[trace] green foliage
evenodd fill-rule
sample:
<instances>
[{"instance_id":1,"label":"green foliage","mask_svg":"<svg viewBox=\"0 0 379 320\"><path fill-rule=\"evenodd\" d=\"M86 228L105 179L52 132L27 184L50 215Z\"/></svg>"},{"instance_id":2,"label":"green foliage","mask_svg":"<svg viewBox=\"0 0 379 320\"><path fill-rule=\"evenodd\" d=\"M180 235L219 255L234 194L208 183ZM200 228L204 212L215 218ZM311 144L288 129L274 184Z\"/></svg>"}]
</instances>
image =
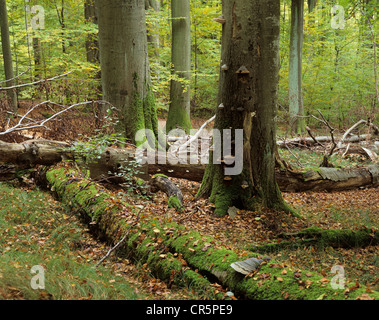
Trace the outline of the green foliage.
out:
<instances>
[{"instance_id":1,"label":"green foliage","mask_svg":"<svg viewBox=\"0 0 379 320\"><path fill-rule=\"evenodd\" d=\"M374 52L370 28L371 24L375 37L378 32L375 1L347 0L340 0L339 4L345 8L345 28L336 30L331 28L331 7L337 3L331 0L319 1L311 14L305 5L303 64L303 97L306 115L318 109L334 124L344 127L359 119L370 116L376 104L374 73ZM84 21L84 0L66 0L62 2L54 2L47 0L30 0L30 5L40 4L45 10L45 30L25 29L25 17L30 21L32 13L24 11L25 0L7 0L15 75L25 72L16 82L25 83L58 75L68 71L74 71L64 80L48 82L32 87L25 87L17 91L20 99L48 99L63 103L77 102L92 99L98 96L100 81L97 77L99 70L99 64L87 61L85 44L88 37L97 33L97 25ZM191 82L192 115L204 115L215 113L220 65L221 33L221 25L211 20L221 14L221 0L209 0L207 1L191 1L192 53ZM152 8L146 9L147 25L149 40L149 56L152 75L152 89L156 98L158 110L166 113L169 103L170 82L173 78L171 60L171 23L170 0L160 1L160 10L156 11ZM290 0L282 0L280 57L281 61L279 91L280 110L288 110L288 60L290 31ZM307 123L312 126L319 126L318 121L307 117ZM40 51L40 66L35 65L34 61ZM4 70L0 66L0 77L4 80ZM33 47L33 39L38 40L38 47ZM280 112L285 119L286 113Z\"/></svg>"},{"instance_id":2,"label":"green foliage","mask_svg":"<svg viewBox=\"0 0 379 320\"><path fill-rule=\"evenodd\" d=\"M378 24L375 18L375 5L372 1L365 4L361 1L338 1L345 8L345 27L341 29L331 29L331 15L330 11L333 5L338 4L334 1L317 1L317 6L311 14L305 8L303 60L303 97L306 116L318 109L321 110L328 120L337 125L343 127L371 115L375 103L374 52L367 18L370 18L374 31L378 32ZM290 0L285 0L282 5L282 12L281 43L280 50L281 62L279 92L280 104L288 108L288 57L290 14ZM315 120L310 118L306 121L313 126L321 125Z\"/></svg>"},{"instance_id":3,"label":"green foliage","mask_svg":"<svg viewBox=\"0 0 379 320\"><path fill-rule=\"evenodd\" d=\"M221 0L214 0L212 1L191 1L192 54L191 83L192 112L196 112L197 109L205 108L214 111L216 106L220 60L221 38L221 25L211 20L221 14ZM170 1L163 1L159 13L152 8L147 11L147 23L148 33L151 37L155 36L159 36L159 46L157 49L153 42L149 42L150 64L152 71L152 80L153 90L157 99L157 105L158 109L163 111L168 110L168 105L170 89L170 83L172 79L178 80L178 77L171 74L171 24Z\"/></svg>"},{"instance_id":4,"label":"green foliage","mask_svg":"<svg viewBox=\"0 0 379 320\"><path fill-rule=\"evenodd\" d=\"M23 99L40 99L53 100L60 103L68 103L89 100L95 96L99 82L95 77L99 70L99 65L86 61L86 52L85 43L87 36L97 32L97 25L90 23L85 23L84 16L84 1L68 0L61 2L54 2L47 0L29 1L30 5L41 5L45 11L45 29L33 30L30 26L32 16L30 12L25 12L24 7L26 3L24 0L7 0L10 29L15 75L24 74L17 79L17 83L29 83L44 78L49 78L70 71L74 71L68 76L64 78L67 80L46 83L33 87L26 87L19 91L19 97ZM39 51L41 65L35 66L35 60ZM35 49L33 39L38 39L39 50ZM4 69L0 67L0 78L4 78ZM29 27L26 30L26 18L29 23Z\"/></svg>"}]
</instances>

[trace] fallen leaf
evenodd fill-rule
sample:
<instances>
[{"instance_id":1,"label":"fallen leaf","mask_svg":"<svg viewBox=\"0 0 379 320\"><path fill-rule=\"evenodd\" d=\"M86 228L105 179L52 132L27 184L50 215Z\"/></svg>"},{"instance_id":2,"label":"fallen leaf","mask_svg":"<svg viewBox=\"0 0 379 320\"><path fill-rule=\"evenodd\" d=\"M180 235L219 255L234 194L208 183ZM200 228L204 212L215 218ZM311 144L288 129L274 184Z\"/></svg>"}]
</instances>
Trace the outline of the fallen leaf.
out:
<instances>
[{"instance_id":1,"label":"fallen leaf","mask_svg":"<svg viewBox=\"0 0 379 320\"><path fill-rule=\"evenodd\" d=\"M375 299L374 297L370 297L367 293L363 293L362 295L357 297L356 300L375 300Z\"/></svg>"},{"instance_id":2,"label":"fallen leaf","mask_svg":"<svg viewBox=\"0 0 379 320\"><path fill-rule=\"evenodd\" d=\"M319 296L316 300L322 300L327 296L324 292L323 294Z\"/></svg>"}]
</instances>

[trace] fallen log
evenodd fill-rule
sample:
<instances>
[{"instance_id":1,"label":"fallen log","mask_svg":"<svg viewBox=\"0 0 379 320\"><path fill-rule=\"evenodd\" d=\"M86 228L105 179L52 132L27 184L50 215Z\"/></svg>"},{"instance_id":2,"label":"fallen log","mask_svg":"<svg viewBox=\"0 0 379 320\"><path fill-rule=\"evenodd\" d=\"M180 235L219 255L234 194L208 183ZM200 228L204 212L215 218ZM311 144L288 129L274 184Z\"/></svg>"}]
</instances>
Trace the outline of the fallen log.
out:
<instances>
[{"instance_id":1,"label":"fallen log","mask_svg":"<svg viewBox=\"0 0 379 320\"><path fill-rule=\"evenodd\" d=\"M321 191L336 191L352 189L362 187L375 187L379 186L379 163L365 167L340 169L336 168L319 168L312 170L298 172L287 170L276 169L276 180L282 192ZM19 166L20 169L33 168L36 164L47 165L52 165L66 159L74 159L74 155L65 149L62 144L58 145L50 142L45 142L41 143L33 141L19 144L0 142L0 172L7 172L3 179L0 175L0 180L5 179L10 179L12 172L18 172L14 169L6 171L7 164ZM146 180L149 179L149 174L154 174L159 173L171 177L193 180L201 182L206 165L200 164L179 163L174 165L169 163L163 164L159 164L157 159L156 164L146 164L141 166L140 171L142 172L139 176ZM91 178L98 177L102 174L107 175L109 171L116 172L120 166L127 166L129 161L135 161L133 149L128 149L108 148L97 161L90 164Z\"/></svg>"},{"instance_id":2,"label":"fallen log","mask_svg":"<svg viewBox=\"0 0 379 320\"><path fill-rule=\"evenodd\" d=\"M0 140L0 164L9 163L17 166L21 168L30 168L38 164L43 165L53 165L67 158L72 158L71 153L63 150L70 145L60 142L45 140L40 141L36 140L25 141L24 143L7 143Z\"/></svg>"},{"instance_id":3,"label":"fallen log","mask_svg":"<svg viewBox=\"0 0 379 320\"><path fill-rule=\"evenodd\" d=\"M307 275L308 285L304 287L304 281L300 281L298 268L293 269L272 259L266 264L261 266L254 277L245 276L235 271L231 266L235 262L252 257L260 258L257 254L247 252L242 256L208 236L188 229L174 222L164 223L156 219L151 219L150 213L145 213L139 218L139 223L135 224L137 212L132 206L116 199L99 185L91 184L78 172L63 167L50 169L46 175L47 180L59 199L64 199L65 205L86 218L94 232L112 243L117 243L126 236L125 240L118 249L130 255L142 263L146 263L155 275L169 283L177 283L190 282L195 290L202 290L208 297L214 293L214 288L209 284L215 281L237 294L247 299L275 300L280 299L297 299L313 300L319 298L321 293L323 299L356 299L363 295L378 299L379 293L368 291L363 285L358 289L347 292L333 289L323 275L302 270ZM286 267L286 274L282 271ZM226 297L221 293L221 298Z\"/></svg>"},{"instance_id":4,"label":"fallen log","mask_svg":"<svg viewBox=\"0 0 379 320\"><path fill-rule=\"evenodd\" d=\"M183 196L181 191L178 186L176 186L172 181L171 182L167 176L160 174L156 174L150 179L149 184L151 187L162 191L166 193L169 198L168 199L168 206L174 208L179 211L178 212L182 213L184 211L183 200Z\"/></svg>"},{"instance_id":5,"label":"fallen log","mask_svg":"<svg viewBox=\"0 0 379 320\"><path fill-rule=\"evenodd\" d=\"M303 172L283 171L276 173L276 180L282 192L293 192L316 191L339 191L365 187L375 187L379 186L379 165L371 165L366 167L341 169L335 168L325 168L323 167Z\"/></svg>"},{"instance_id":6,"label":"fallen log","mask_svg":"<svg viewBox=\"0 0 379 320\"><path fill-rule=\"evenodd\" d=\"M261 253L266 252L278 252L284 248L288 249L295 248L302 248L310 245L323 248L330 246L336 248L352 248L365 247L371 245L375 245L379 244L379 232L374 228L363 228L355 230L347 229L330 229L324 230L318 227L311 227L300 231L300 232L288 234L284 234L282 238L291 238L291 240L276 241L276 242L253 247L251 248L253 251Z\"/></svg>"}]
</instances>

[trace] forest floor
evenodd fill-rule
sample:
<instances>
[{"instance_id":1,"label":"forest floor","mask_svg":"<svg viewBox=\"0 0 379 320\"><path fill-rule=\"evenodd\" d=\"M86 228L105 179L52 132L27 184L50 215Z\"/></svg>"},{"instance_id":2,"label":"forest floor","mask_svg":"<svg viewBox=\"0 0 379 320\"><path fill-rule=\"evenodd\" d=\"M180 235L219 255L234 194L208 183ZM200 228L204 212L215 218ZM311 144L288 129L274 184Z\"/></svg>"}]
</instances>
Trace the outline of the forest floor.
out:
<instances>
[{"instance_id":1,"label":"forest floor","mask_svg":"<svg viewBox=\"0 0 379 320\"><path fill-rule=\"evenodd\" d=\"M195 200L194 197L200 185L199 183L181 179L172 179L183 192L186 211L180 215L172 208L168 208L166 194L159 192L151 196L152 200L148 201L133 194L127 195L127 199L132 203L146 205L145 210L151 214L152 218L167 221L174 221L191 229L210 235L231 249L241 253L261 244L274 241L281 242L283 233L293 233L311 226L317 226L323 229L340 229L379 228L379 188L360 189L338 192L283 193L284 199L301 215L302 219L269 210L257 212L238 210L234 219L228 215L222 218L213 215L214 206L205 199ZM375 290L379 290L378 276L379 260L379 246L370 246L363 248L338 248L314 246L281 249L266 255L295 268L317 271L332 279L331 268L338 264L344 267L348 287L353 288L364 284ZM152 276L146 266L136 265L124 258L113 256L104 262L104 268L111 273L108 283L102 281L104 286L115 285L112 276L123 276L135 289L135 299L197 299L196 293L189 288L177 289L167 288L166 284ZM79 245L70 246L72 259L93 265L106 254L108 248L88 233L86 227L75 222L76 231L84 236ZM91 116L79 122L67 120L53 122L50 129L43 137L47 139L68 141L91 134ZM0 271L0 296L6 299L23 298L22 290L11 284L4 285L4 275ZM61 211L60 204L49 198L49 208L55 212L61 212L62 217L61 221L65 221L68 214ZM116 196L125 197L125 190L118 186L108 186ZM15 241L12 245L12 238L5 235L0 243L6 242L10 248L24 242ZM196 119L193 124L196 129L207 119ZM26 195L35 187L23 185ZM21 139L15 135L10 135L9 140L14 142ZM46 239L39 239L37 234L33 240L45 243ZM11 228L20 228L22 221ZM215 284L215 290L225 290L228 288L218 288ZM14 205L21 205L16 199L14 199ZM70 298L78 299L76 293ZM309 153L305 156L309 160Z\"/></svg>"}]
</instances>

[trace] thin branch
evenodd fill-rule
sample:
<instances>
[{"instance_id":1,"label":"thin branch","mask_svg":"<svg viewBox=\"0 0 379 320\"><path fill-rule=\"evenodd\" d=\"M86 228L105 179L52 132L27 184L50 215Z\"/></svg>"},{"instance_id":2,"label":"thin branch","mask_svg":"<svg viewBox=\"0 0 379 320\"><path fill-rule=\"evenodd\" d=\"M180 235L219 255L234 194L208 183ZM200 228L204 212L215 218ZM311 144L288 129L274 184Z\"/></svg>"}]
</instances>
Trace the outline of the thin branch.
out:
<instances>
[{"instance_id":1,"label":"thin branch","mask_svg":"<svg viewBox=\"0 0 379 320\"><path fill-rule=\"evenodd\" d=\"M20 77L24 74L28 72L30 70L30 66L27 70L12 78L7 80L1 81L0 82L1 83L5 83L16 79Z\"/></svg>"},{"instance_id":2,"label":"thin branch","mask_svg":"<svg viewBox=\"0 0 379 320\"><path fill-rule=\"evenodd\" d=\"M312 139L315 143L319 145L325 149L326 147L317 140L313 135L310 128L307 125L305 128Z\"/></svg>"},{"instance_id":3,"label":"thin branch","mask_svg":"<svg viewBox=\"0 0 379 320\"><path fill-rule=\"evenodd\" d=\"M338 147L341 148L343 143L348 135L357 127L361 124L363 123L367 124L367 121L362 119L356 123L347 130L344 134L339 142Z\"/></svg>"},{"instance_id":4,"label":"thin branch","mask_svg":"<svg viewBox=\"0 0 379 320\"><path fill-rule=\"evenodd\" d=\"M196 133L195 135L191 137L188 141L183 144L179 146L179 152L183 151L184 150L196 140L197 140L200 134L205 127L211 122L215 120L216 116L217 115L214 115L208 120L204 123Z\"/></svg>"},{"instance_id":5,"label":"thin branch","mask_svg":"<svg viewBox=\"0 0 379 320\"><path fill-rule=\"evenodd\" d=\"M329 133L330 131L331 138L333 145L333 146L330 152L329 151L329 156L332 155L332 154L337 146L336 142L335 141L334 135L333 133L335 129L332 127L331 126L324 116L321 112L320 110L317 110L321 117L321 119L313 115L311 115L313 118L323 123L329 128Z\"/></svg>"},{"instance_id":6,"label":"thin branch","mask_svg":"<svg viewBox=\"0 0 379 320\"><path fill-rule=\"evenodd\" d=\"M17 124L3 132L0 132L0 136L3 135L8 134L15 131L27 130L37 128L42 128L40 127L46 128L45 124L55 118L59 115L75 107L93 103L107 104L111 105L108 101L90 101L74 104L70 106L66 107L60 104L49 101L45 101L38 104L29 109L21 118ZM52 104L64 108L64 109L54 114L50 117L44 120L36 121L23 124L24 119L26 119L28 114L29 114L38 107L45 104Z\"/></svg>"},{"instance_id":7,"label":"thin branch","mask_svg":"<svg viewBox=\"0 0 379 320\"><path fill-rule=\"evenodd\" d=\"M35 85L41 83L42 83L50 81L54 81L58 79L68 75L72 73L74 71L70 71L68 72L51 78L39 80L39 81L23 84L11 86L9 87L0 87L0 91L3 90L3 91L11 89L19 88L29 86Z\"/></svg>"},{"instance_id":8,"label":"thin branch","mask_svg":"<svg viewBox=\"0 0 379 320\"><path fill-rule=\"evenodd\" d=\"M109 250L105 256L96 264L96 267L100 265L107 257L125 241L131 230L131 228L137 224L139 220L140 216L140 214L145 207L144 205L138 212L136 218L135 222L130 225L126 233L123 237L116 245L109 249Z\"/></svg>"},{"instance_id":9,"label":"thin branch","mask_svg":"<svg viewBox=\"0 0 379 320\"><path fill-rule=\"evenodd\" d=\"M296 160L297 164L302 168L304 168L304 167L301 163L299 159L291 150L286 143L285 145L287 149L292 155Z\"/></svg>"}]
</instances>

